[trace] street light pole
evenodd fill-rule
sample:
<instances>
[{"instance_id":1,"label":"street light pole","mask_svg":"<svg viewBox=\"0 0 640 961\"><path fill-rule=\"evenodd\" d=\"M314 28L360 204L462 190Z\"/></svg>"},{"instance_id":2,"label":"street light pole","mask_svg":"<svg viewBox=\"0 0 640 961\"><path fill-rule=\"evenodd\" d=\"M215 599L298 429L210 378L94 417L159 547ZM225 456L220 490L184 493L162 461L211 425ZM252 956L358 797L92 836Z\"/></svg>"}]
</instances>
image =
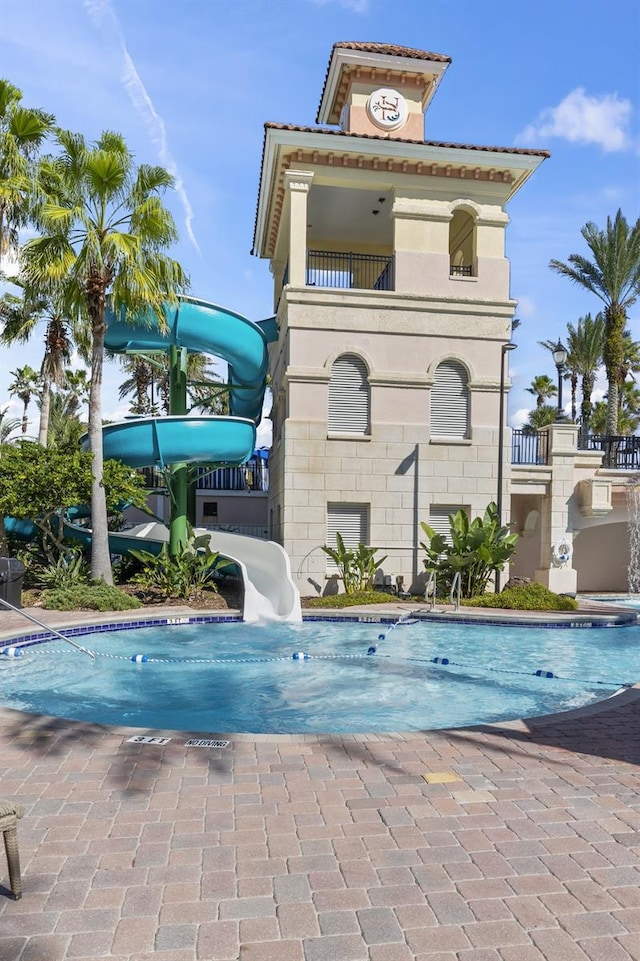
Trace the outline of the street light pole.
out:
<instances>
[{"instance_id":1,"label":"street light pole","mask_svg":"<svg viewBox=\"0 0 640 961\"><path fill-rule=\"evenodd\" d=\"M562 422L566 420L563 409L562 396L562 374L564 370L568 353L560 338L552 352L552 356L557 369L558 377L558 402L556 418L556 422Z\"/></svg>"},{"instance_id":2,"label":"street light pole","mask_svg":"<svg viewBox=\"0 0 640 961\"><path fill-rule=\"evenodd\" d=\"M499 527L502 527L503 483L504 441L505 413L504 409L505 379L505 359L507 352L517 349L516 344L510 342L502 345L501 352L500 386L499 399L499 420L497 498L497 511ZM495 575L495 592L499 592L501 587L500 578L501 572L496 568Z\"/></svg>"}]
</instances>

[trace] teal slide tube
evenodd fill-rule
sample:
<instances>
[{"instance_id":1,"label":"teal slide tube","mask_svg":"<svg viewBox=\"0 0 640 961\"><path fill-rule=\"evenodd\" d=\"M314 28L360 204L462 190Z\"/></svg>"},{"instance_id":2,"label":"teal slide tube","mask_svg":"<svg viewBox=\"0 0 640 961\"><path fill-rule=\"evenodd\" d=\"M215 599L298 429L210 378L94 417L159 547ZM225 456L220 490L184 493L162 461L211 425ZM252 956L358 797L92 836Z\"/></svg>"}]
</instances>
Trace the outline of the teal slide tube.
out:
<instances>
[{"instance_id":1,"label":"teal slide tube","mask_svg":"<svg viewBox=\"0 0 640 961\"><path fill-rule=\"evenodd\" d=\"M268 365L267 338L261 327L241 315L222 307L192 298L181 298L175 307L166 306L165 311L167 332L160 331L157 318L150 314L132 323L111 313L107 318L108 324L105 341L107 348L117 352L168 352L172 344L186 348L190 351L215 355L226 361L229 367L230 407L232 415L252 419L257 424L261 417Z\"/></svg>"}]
</instances>

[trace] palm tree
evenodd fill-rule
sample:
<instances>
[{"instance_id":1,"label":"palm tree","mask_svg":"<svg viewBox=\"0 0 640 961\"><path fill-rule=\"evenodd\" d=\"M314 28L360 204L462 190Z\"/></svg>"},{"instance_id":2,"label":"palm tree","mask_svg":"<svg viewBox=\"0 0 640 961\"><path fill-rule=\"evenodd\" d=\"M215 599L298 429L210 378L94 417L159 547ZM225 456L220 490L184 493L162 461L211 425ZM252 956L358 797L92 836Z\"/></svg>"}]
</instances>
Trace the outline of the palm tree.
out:
<instances>
[{"instance_id":1,"label":"palm tree","mask_svg":"<svg viewBox=\"0 0 640 961\"><path fill-rule=\"evenodd\" d=\"M549 426L555 422L557 417L557 408L553 405L543 404L536 406L536 408L529 412L528 422L524 425L523 430L528 433L537 431Z\"/></svg>"},{"instance_id":2,"label":"palm tree","mask_svg":"<svg viewBox=\"0 0 640 961\"><path fill-rule=\"evenodd\" d=\"M149 393L154 377L153 361L141 354L121 356L120 362L123 369L129 375L120 385L118 395L121 401L133 393L133 398L129 406L130 412L135 415L146 415L155 413Z\"/></svg>"},{"instance_id":3,"label":"palm tree","mask_svg":"<svg viewBox=\"0 0 640 961\"><path fill-rule=\"evenodd\" d=\"M551 378L546 375L538 375L532 381L530 387L525 389L536 397L536 403L537 407L542 407L548 399L556 395L557 389Z\"/></svg>"},{"instance_id":4,"label":"palm tree","mask_svg":"<svg viewBox=\"0 0 640 961\"><path fill-rule=\"evenodd\" d=\"M49 446L56 448L62 448L72 450L77 450L82 435L86 433L87 425L81 421L77 413L78 404L74 397L63 390L52 395L51 402L49 436Z\"/></svg>"},{"instance_id":5,"label":"palm tree","mask_svg":"<svg viewBox=\"0 0 640 961\"><path fill-rule=\"evenodd\" d=\"M93 455L91 517L92 528L91 577L113 583L109 549L105 492L102 482L103 466L101 396L108 297L113 311L129 317L144 314L155 317L159 325L166 326L164 305L175 303L178 293L186 289L187 280L181 266L164 252L178 237L172 216L162 203L161 195L174 184L171 175L161 167L142 165L137 168L122 136L107 131L93 144L88 144L81 135L59 130L60 156L40 162L39 181L46 200L38 207L37 222L43 235L26 243L23 252L23 272L29 283L47 289L63 285L69 316L87 321L91 331L91 380L89 410L89 445Z\"/></svg>"},{"instance_id":6,"label":"palm tree","mask_svg":"<svg viewBox=\"0 0 640 961\"><path fill-rule=\"evenodd\" d=\"M6 406L4 409L0 409L0 444L7 443L11 435L20 425L20 420L16 418L9 418Z\"/></svg>"},{"instance_id":7,"label":"palm tree","mask_svg":"<svg viewBox=\"0 0 640 961\"><path fill-rule=\"evenodd\" d=\"M62 394L64 401L66 410L68 414L77 417L80 408L84 403L88 404L90 395L90 383L87 373L85 369L80 368L76 370L67 370L64 382L62 386Z\"/></svg>"},{"instance_id":8,"label":"palm tree","mask_svg":"<svg viewBox=\"0 0 640 961\"><path fill-rule=\"evenodd\" d=\"M0 256L17 247L18 229L27 222L33 191L33 180L31 174L31 163L53 124L55 117L39 109L29 109L21 106L22 92L7 80L0 78Z\"/></svg>"},{"instance_id":9,"label":"palm tree","mask_svg":"<svg viewBox=\"0 0 640 961\"><path fill-rule=\"evenodd\" d=\"M595 294L604 303L605 337L603 356L608 383L608 397L606 434L613 435L618 434L618 395L622 383L621 374L624 356L623 340L627 317L627 309L640 297L640 218L631 229L619 209L614 220L607 218L606 230L601 230L591 221L582 228L581 233L592 255L592 260L579 254L570 254L567 263L551 259L550 268Z\"/></svg>"},{"instance_id":10,"label":"palm tree","mask_svg":"<svg viewBox=\"0 0 640 961\"><path fill-rule=\"evenodd\" d=\"M22 298L12 294L5 294L0 300L0 323L2 327L0 334L0 342L10 346L17 342L26 344L41 321L46 324L44 339L44 355L41 367L40 418L38 441L42 446L47 446L47 439L52 385L60 386L64 383L71 350L71 336L61 306L56 305L55 299L25 289Z\"/></svg>"},{"instance_id":11,"label":"palm tree","mask_svg":"<svg viewBox=\"0 0 640 961\"><path fill-rule=\"evenodd\" d=\"M14 379L8 388L10 395L16 396L23 403L23 412L21 426L22 435L26 434L28 425L28 408L35 393L39 390L41 385L40 378L37 372L28 365L22 367L10 372L11 375Z\"/></svg>"}]
</instances>

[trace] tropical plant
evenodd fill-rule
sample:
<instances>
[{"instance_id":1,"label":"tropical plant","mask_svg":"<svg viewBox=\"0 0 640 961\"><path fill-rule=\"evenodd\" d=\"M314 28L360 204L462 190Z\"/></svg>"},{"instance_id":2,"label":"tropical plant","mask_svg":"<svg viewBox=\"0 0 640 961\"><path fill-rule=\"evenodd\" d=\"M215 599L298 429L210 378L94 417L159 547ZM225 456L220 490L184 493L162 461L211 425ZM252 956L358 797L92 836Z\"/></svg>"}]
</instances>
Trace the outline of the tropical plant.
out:
<instances>
[{"instance_id":1,"label":"tropical plant","mask_svg":"<svg viewBox=\"0 0 640 961\"><path fill-rule=\"evenodd\" d=\"M18 230L28 222L33 191L32 162L53 125L53 116L37 108L27 108L21 105L22 92L6 79L0 79L0 256L16 249L18 244Z\"/></svg>"},{"instance_id":2,"label":"tropical plant","mask_svg":"<svg viewBox=\"0 0 640 961\"><path fill-rule=\"evenodd\" d=\"M90 568L81 549L77 547L67 547L54 562L42 566L36 571L36 575L41 584L48 589L65 589L89 583L90 577Z\"/></svg>"},{"instance_id":3,"label":"tropical plant","mask_svg":"<svg viewBox=\"0 0 640 961\"><path fill-rule=\"evenodd\" d=\"M346 548L341 534L336 532L336 549L325 545L321 548L333 561L338 569L338 575L344 586L345 593L350 594L366 591L372 582L375 572L386 561L386 556L376 561L375 556L379 549L375 547L369 547L361 543L355 548Z\"/></svg>"},{"instance_id":4,"label":"tropical plant","mask_svg":"<svg viewBox=\"0 0 640 961\"><path fill-rule=\"evenodd\" d=\"M17 397L23 403L23 411L21 423L21 431L23 435L26 434L28 426L28 409L35 393L40 389L41 383L38 373L28 365L22 367L10 372L10 374L14 379L9 385L8 389L10 394Z\"/></svg>"},{"instance_id":5,"label":"tropical plant","mask_svg":"<svg viewBox=\"0 0 640 961\"><path fill-rule=\"evenodd\" d=\"M23 441L4 447L0 460L0 515L31 520L41 534L43 551L50 563L57 563L58 557L67 550L60 520L69 508L88 503L92 488L91 454L79 450L44 448L33 442ZM103 475L105 503L114 510L123 500L142 507L146 499L142 476L118 461L110 460L105 463Z\"/></svg>"},{"instance_id":6,"label":"tropical plant","mask_svg":"<svg viewBox=\"0 0 640 961\"><path fill-rule=\"evenodd\" d=\"M496 505L493 501L487 507L482 517L477 517L470 521L466 512L461 510L449 516L450 530L450 540L422 521L421 527L429 543L420 542L427 556L423 562L428 573L436 572L439 586L446 592L450 592L456 574L460 574L460 595L465 598L475 597L484 594L490 578L495 571L501 571L516 549L518 535L510 533L508 526L501 526Z\"/></svg>"},{"instance_id":7,"label":"tropical plant","mask_svg":"<svg viewBox=\"0 0 640 961\"><path fill-rule=\"evenodd\" d=\"M532 381L530 387L526 388L527 392L533 394L536 398L536 403L537 407L542 407L547 399L551 398L557 394L557 387L547 375L538 375Z\"/></svg>"},{"instance_id":8,"label":"tropical plant","mask_svg":"<svg viewBox=\"0 0 640 961\"><path fill-rule=\"evenodd\" d=\"M192 528L188 528L187 542L179 546L178 554L172 558L167 544L163 544L161 551L156 555L143 550L131 549L130 554L142 565L142 569L132 576L131 582L139 585L144 589L156 589L165 597L189 600L200 596L205 587L217 591L214 576L217 572L230 565L230 561L220 558L220 553L211 551L209 534L195 536Z\"/></svg>"},{"instance_id":9,"label":"tropical plant","mask_svg":"<svg viewBox=\"0 0 640 961\"><path fill-rule=\"evenodd\" d=\"M27 282L45 291L63 287L65 307L72 319L87 319L91 333L91 378L88 433L92 459L91 521L93 534L91 556L92 576L111 584L113 580L108 543L107 512L103 482L102 423L101 405L107 301L117 315L154 317L161 327L166 327L164 307L175 302L179 293L187 287L187 279L180 265L164 252L178 237L172 216L162 202L161 195L174 184L172 176L162 167L142 165L137 168L122 136L107 131L93 144L88 144L81 135L59 130L57 137L62 153L39 164L39 185L46 197L37 210L37 222L43 235L28 242L23 249L23 272Z\"/></svg>"},{"instance_id":10,"label":"tropical plant","mask_svg":"<svg viewBox=\"0 0 640 961\"><path fill-rule=\"evenodd\" d=\"M121 384L119 388L119 399L123 400L133 394L133 399L129 405L130 412L135 415L145 415L158 413L155 403L155 397L150 396L149 392L154 382L154 374L153 361L141 354L126 355L119 358L121 366L128 376Z\"/></svg>"},{"instance_id":11,"label":"tropical plant","mask_svg":"<svg viewBox=\"0 0 640 961\"><path fill-rule=\"evenodd\" d=\"M0 409L0 444L6 443L9 439L12 433L21 425L21 421L16 418L8 417L8 408Z\"/></svg>"},{"instance_id":12,"label":"tropical plant","mask_svg":"<svg viewBox=\"0 0 640 961\"><path fill-rule=\"evenodd\" d=\"M605 326L603 316L599 313L594 319L588 314L578 320L577 328L572 323L567 324L569 351L574 361L575 368L581 379L580 432L580 447L586 447L589 433L591 416L593 408L591 397L594 389L597 372L602 362Z\"/></svg>"},{"instance_id":13,"label":"tropical plant","mask_svg":"<svg viewBox=\"0 0 640 961\"><path fill-rule=\"evenodd\" d=\"M544 404L536 407L529 412L527 423L524 424L523 429L526 433L531 433L548 427L556 421L558 412L556 406Z\"/></svg>"},{"instance_id":14,"label":"tropical plant","mask_svg":"<svg viewBox=\"0 0 640 961\"><path fill-rule=\"evenodd\" d=\"M43 446L47 446L47 441L52 385L60 386L64 384L71 351L71 334L60 305L56 303L54 298L23 289L22 297L7 292L0 300L0 323L2 327L0 334L0 342L10 346L16 343L27 343L40 323L45 322L44 347L44 354L40 372L40 387L39 391L40 419L38 435L38 442Z\"/></svg>"},{"instance_id":15,"label":"tropical plant","mask_svg":"<svg viewBox=\"0 0 640 961\"><path fill-rule=\"evenodd\" d=\"M595 294L604 304L605 337L603 357L608 383L608 392L606 433L612 435L618 434L619 401L618 396L623 380L624 338L628 308L634 304L640 295L640 218L631 229L620 209L614 219L607 218L606 230L602 230L590 221L582 228L581 233L590 251L591 259L580 254L570 254L567 263L552 259L549 268Z\"/></svg>"},{"instance_id":16,"label":"tropical plant","mask_svg":"<svg viewBox=\"0 0 640 961\"><path fill-rule=\"evenodd\" d=\"M81 438L87 431L87 424L80 420L76 411L77 402L73 396L63 389L51 395L50 405L48 439L48 446L60 449L77 449Z\"/></svg>"},{"instance_id":17,"label":"tropical plant","mask_svg":"<svg viewBox=\"0 0 640 961\"><path fill-rule=\"evenodd\" d=\"M66 611L83 610L116 611L136 609L142 606L138 598L134 597L119 589L103 582L96 582L89 584L81 584L63 588L52 589L43 591L41 598L42 607L48 610L52 609Z\"/></svg>"}]
</instances>

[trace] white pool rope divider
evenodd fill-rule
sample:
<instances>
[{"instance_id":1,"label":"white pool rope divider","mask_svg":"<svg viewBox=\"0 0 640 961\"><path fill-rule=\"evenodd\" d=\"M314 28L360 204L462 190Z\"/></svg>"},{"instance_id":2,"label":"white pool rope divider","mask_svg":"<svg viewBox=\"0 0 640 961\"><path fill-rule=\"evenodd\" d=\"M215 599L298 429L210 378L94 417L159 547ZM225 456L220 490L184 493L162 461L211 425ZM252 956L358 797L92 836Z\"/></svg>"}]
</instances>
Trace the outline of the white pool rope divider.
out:
<instances>
[{"instance_id":1,"label":"white pool rope divider","mask_svg":"<svg viewBox=\"0 0 640 961\"><path fill-rule=\"evenodd\" d=\"M59 638L66 643L71 645L79 651L86 654L95 660L95 652L88 649L77 643L22 609L14 606L4 599L0 598L0 605L1 605L16 613L21 614L30 621L45 629L46 631ZM6 656L13 657L19 657L22 653L22 648L13 646L2 647L0 653Z\"/></svg>"},{"instance_id":2,"label":"white pool rope divider","mask_svg":"<svg viewBox=\"0 0 640 961\"><path fill-rule=\"evenodd\" d=\"M116 654L99 651L89 651L47 626L49 631L82 652L90 654L94 659L99 658L143 664L214 664L221 665L281 663L291 661L322 661L369 660L376 657L389 661L397 661L420 664L438 668L461 668L468 671L479 671L527 677L532 676L543 679L582 683L589 685L609 687L613 690L634 687L632 682L582 678L564 676L547 669L537 669L533 671L523 671L481 664L456 661L444 656L425 658L409 655L394 655L380 652L376 644L370 645L365 653L314 654L300 650L284 655L257 657L189 658L160 658L141 653L130 655ZM0 654L15 658L27 653L47 655L74 654L73 650L51 648L48 643L14 648L1 648ZM411 612L407 612L386 628L385 632L378 635L378 643L387 640L389 635L399 627L422 623L425 619L417 618Z\"/></svg>"}]
</instances>

